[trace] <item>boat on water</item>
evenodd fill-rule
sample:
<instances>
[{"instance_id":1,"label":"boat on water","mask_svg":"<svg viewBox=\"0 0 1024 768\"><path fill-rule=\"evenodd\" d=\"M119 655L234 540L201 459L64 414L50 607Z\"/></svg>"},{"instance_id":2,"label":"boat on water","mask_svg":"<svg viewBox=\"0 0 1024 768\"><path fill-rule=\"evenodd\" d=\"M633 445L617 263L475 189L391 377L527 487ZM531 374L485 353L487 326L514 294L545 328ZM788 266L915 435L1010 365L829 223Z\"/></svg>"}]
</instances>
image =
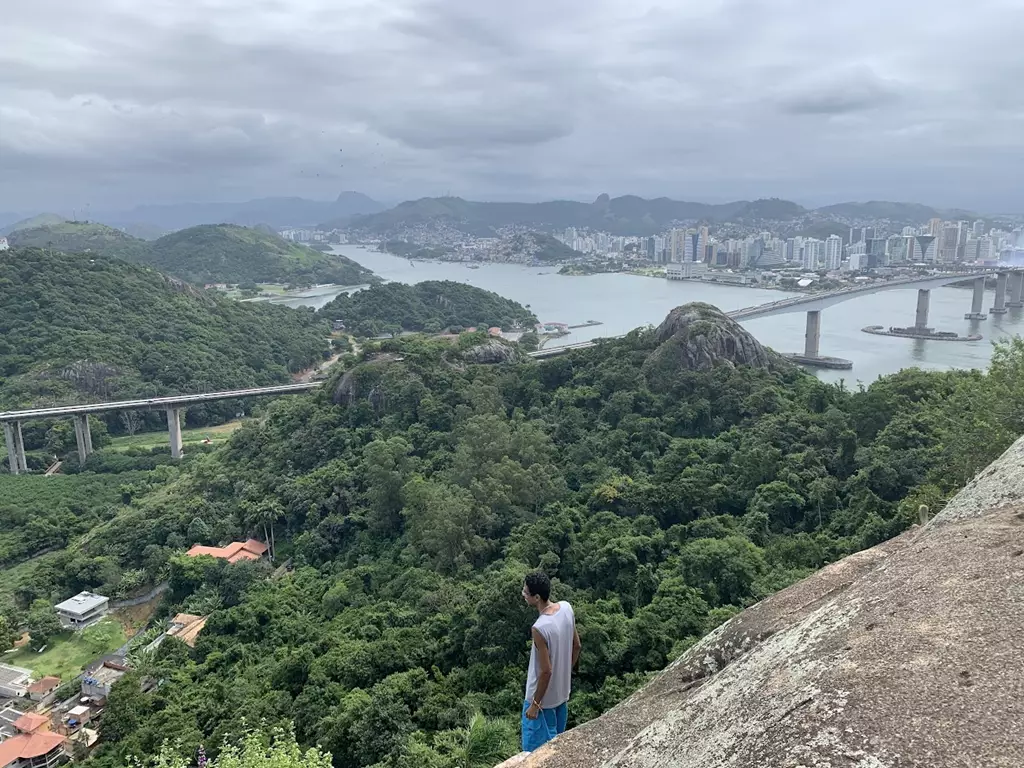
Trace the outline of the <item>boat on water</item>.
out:
<instances>
[{"instance_id":1,"label":"boat on water","mask_svg":"<svg viewBox=\"0 0 1024 768\"><path fill-rule=\"evenodd\" d=\"M471 269L478 269L480 268L479 265L468 265L468 268Z\"/></svg>"}]
</instances>

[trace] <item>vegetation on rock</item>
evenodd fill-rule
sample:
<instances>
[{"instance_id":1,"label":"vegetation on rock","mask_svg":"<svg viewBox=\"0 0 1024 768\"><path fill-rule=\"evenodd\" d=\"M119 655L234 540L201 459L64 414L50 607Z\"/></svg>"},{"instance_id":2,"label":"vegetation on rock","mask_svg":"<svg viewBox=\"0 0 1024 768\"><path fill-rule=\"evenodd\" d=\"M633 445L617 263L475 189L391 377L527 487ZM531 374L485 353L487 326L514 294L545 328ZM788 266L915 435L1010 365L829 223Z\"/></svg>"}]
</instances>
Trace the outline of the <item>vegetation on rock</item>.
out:
<instances>
[{"instance_id":1,"label":"vegetation on rock","mask_svg":"<svg viewBox=\"0 0 1024 768\"><path fill-rule=\"evenodd\" d=\"M373 281L373 273L344 256L325 253L286 241L274 234L234 225L201 225L166 235L151 243L141 256L140 260L164 272L197 284L214 283L281 283L299 285L330 283L342 285L355 285Z\"/></svg>"},{"instance_id":2,"label":"vegetation on rock","mask_svg":"<svg viewBox=\"0 0 1024 768\"><path fill-rule=\"evenodd\" d=\"M302 286L323 283L355 285L376 280L371 272L348 258L285 241L272 232L227 224L198 226L174 232L148 242L108 226L92 222L58 221L16 230L10 237L13 246L44 248L66 252L110 256L151 266L161 271L197 285L212 283L276 283Z\"/></svg>"},{"instance_id":3,"label":"vegetation on rock","mask_svg":"<svg viewBox=\"0 0 1024 768\"><path fill-rule=\"evenodd\" d=\"M114 256L128 260L135 260L141 257L146 247L146 242L114 228L99 223L80 221L53 221L43 217L36 217L45 222L40 225L16 229L9 237L12 247L30 247L51 249L71 253L82 253L87 252L101 255Z\"/></svg>"},{"instance_id":4,"label":"vegetation on rock","mask_svg":"<svg viewBox=\"0 0 1024 768\"><path fill-rule=\"evenodd\" d=\"M372 337L393 329L437 333L452 327L501 327L507 329L535 324L537 320L532 312L518 303L487 290L451 281L425 281L414 285L391 283L378 285L350 294L341 294L321 309L320 314L332 321L342 321L348 330L361 336Z\"/></svg>"}]
</instances>

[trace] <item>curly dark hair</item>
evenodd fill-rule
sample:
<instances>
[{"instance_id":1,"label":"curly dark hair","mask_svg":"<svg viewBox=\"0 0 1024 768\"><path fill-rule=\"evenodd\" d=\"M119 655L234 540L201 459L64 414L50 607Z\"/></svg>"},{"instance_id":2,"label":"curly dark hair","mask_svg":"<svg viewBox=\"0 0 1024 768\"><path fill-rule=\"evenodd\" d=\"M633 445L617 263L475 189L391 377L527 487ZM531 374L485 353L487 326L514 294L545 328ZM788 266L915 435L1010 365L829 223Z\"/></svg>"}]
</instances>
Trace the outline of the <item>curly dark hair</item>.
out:
<instances>
[{"instance_id":1,"label":"curly dark hair","mask_svg":"<svg viewBox=\"0 0 1024 768\"><path fill-rule=\"evenodd\" d=\"M527 575L525 579L525 585L527 590L531 595L539 597L546 601L550 598L551 582L548 576L544 573L539 571Z\"/></svg>"}]
</instances>

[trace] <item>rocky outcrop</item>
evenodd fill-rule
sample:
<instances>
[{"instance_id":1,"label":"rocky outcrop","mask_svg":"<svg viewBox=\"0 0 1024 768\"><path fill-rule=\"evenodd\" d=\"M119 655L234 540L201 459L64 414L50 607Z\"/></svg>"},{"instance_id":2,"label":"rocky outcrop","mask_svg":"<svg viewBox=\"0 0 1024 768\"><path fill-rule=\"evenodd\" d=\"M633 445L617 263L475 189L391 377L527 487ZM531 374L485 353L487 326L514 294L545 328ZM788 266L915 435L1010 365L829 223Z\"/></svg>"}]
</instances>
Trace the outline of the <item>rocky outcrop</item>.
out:
<instances>
[{"instance_id":1,"label":"rocky outcrop","mask_svg":"<svg viewBox=\"0 0 1024 768\"><path fill-rule=\"evenodd\" d=\"M706 370L717 364L740 365L767 368L780 362L780 358L762 345L736 322L711 305L695 302L673 309L655 331L655 340L658 346L649 356L644 365L644 372L648 374L662 373L670 375L681 370Z\"/></svg>"},{"instance_id":2,"label":"rocky outcrop","mask_svg":"<svg viewBox=\"0 0 1024 768\"><path fill-rule=\"evenodd\" d=\"M959 493L931 523L869 550L847 557L734 617L679 658L653 682L598 719L560 736L537 752L507 761L507 768L723 768L1007 768L1024 765L1024 535L1024 437Z\"/></svg>"},{"instance_id":3,"label":"rocky outcrop","mask_svg":"<svg viewBox=\"0 0 1024 768\"><path fill-rule=\"evenodd\" d=\"M467 363L488 364L495 364L509 362L519 362L523 356L518 346L496 338L492 338L480 344L462 351L461 356Z\"/></svg>"},{"instance_id":4,"label":"rocky outcrop","mask_svg":"<svg viewBox=\"0 0 1024 768\"><path fill-rule=\"evenodd\" d=\"M364 361L346 372L337 380L332 393L332 400L335 404L347 406L353 405L359 398L368 398L377 409L382 398L381 391L381 382L389 365L403 360L402 356L392 353L380 353L369 357Z\"/></svg>"}]
</instances>

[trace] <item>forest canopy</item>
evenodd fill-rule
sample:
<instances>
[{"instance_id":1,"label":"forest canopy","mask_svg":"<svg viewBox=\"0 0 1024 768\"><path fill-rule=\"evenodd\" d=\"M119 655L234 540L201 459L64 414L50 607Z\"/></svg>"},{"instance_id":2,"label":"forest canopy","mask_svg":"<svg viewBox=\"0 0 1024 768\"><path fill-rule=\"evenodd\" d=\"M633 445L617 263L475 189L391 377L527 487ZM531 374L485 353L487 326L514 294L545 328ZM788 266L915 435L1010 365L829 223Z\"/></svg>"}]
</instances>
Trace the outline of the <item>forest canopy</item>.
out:
<instances>
[{"instance_id":1,"label":"forest canopy","mask_svg":"<svg viewBox=\"0 0 1024 768\"><path fill-rule=\"evenodd\" d=\"M0 254L0 408L13 409L45 402L72 403L287 383L292 372L303 370L324 359L327 352L327 324L312 311L260 303L240 303L194 288L148 268L99 255L74 254L15 248ZM197 409L191 414L194 420L204 411Z\"/></svg>"},{"instance_id":2,"label":"forest canopy","mask_svg":"<svg viewBox=\"0 0 1024 768\"><path fill-rule=\"evenodd\" d=\"M220 224L196 226L166 235L149 244L139 260L159 270L196 284L217 283L239 284L248 282L293 284L301 286L324 283L353 286L376 280L370 270L343 256L320 251L286 241L274 234L235 225Z\"/></svg>"},{"instance_id":3,"label":"forest canopy","mask_svg":"<svg viewBox=\"0 0 1024 768\"><path fill-rule=\"evenodd\" d=\"M507 753L514 750L515 721L521 706L532 616L519 595L524 573L541 567L555 578L554 596L574 602L583 649L570 708L570 725L592 718L621 699L711 629L749 605L842 556L883 541L911 525L922 502L935 509L1024 429L1024 341L998 347L989 373L903 371L857 391L823 383L787 364L673 372L644 365L658 346L652 331L640 329L624 339L548 361L489 366L450 363L451 344L418 336L389 340L349 362L317 394L277 401L266 419L239 428L225 448L191 460L172 483L132 499L113 521L101 524L74 552L39 567L80 587L112 576L87 567L91 561L169 581L163 609L211 615L193 651L172 640L162 645L145 672L168 683L143 694L135 674L114 688L91 765L115 768L129 755L155 755L171 733L187 745L217 744L258 721L295 730L299 744L329 750L336 768L455 768L469 763L456 747L469 743L474 726ZM268 568L181 556L193 543L216 544L248 535L274 538L278 562L290 561L292 573L267 580Z\"/></svg>"},{"instance_id":4,"label":"forest canopy","mask_svg":"<svg viewBox=\"0 0 1024 768\"><path fill-rule=\"evenodd\" d=\"M302 286L324 283L358 285L377 280L372 272L344 256L324 252L286 241L272 231L226 224L196 226L171 233L149 242L96 222L60 221L17 230L11 237L12 246L45 248L70 253L88 253L92 256L110 256L151 266L163 272L200 286L210 283L272 283Z\"/></svg>"},{"instance_id":5,"label":"forest canopy","mask_svg":"<svg viewBox=\"0 0 1024 768\"><path fill-rule=\"evenodd\" d=\"M375 286L350 294L341 294L321 309L320 314L332 321L342 321L348 330L362 336L373 337L385 332L393 326L402 330L435 333L454 327L500 327L507 330L531 326L537 322L536 317L527 307L493 292L452 281L426 281L417 284L389 283Z\"/></svg>"}]
</instances>

